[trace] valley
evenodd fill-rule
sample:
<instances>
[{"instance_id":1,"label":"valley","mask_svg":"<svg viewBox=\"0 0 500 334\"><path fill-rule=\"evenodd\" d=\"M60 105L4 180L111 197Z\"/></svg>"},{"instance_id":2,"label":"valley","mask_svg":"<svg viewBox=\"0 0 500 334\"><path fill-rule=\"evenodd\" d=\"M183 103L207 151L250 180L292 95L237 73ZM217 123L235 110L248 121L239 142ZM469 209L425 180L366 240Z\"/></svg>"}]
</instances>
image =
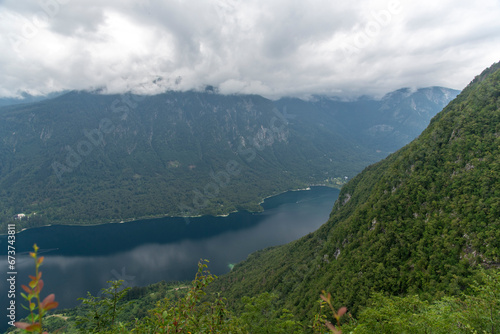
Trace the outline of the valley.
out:
<instances>
[{"instance_id":1,"label":"valley","mask_svg":"<svg viewBox=\"0 0 500 334\"><path fill-rule=\"evenodd\" d=\"M7 223L15 220L20 228L40 226L50 224L94 224L166 216L224 215L239 210L261 211L260 203L263 198L290 190L318 184L340 187L365 167L408 143L422 131L434 115L442 109L459 91L433 87L414 91L404 89L388 94L380 100L370 99L347 101L317 96L308 101L288 98L272 101L256 95L223 96L212 92L170 92L155 96L111 95L83 92L71 92L41 102L0 108L0 153L0 203L1 231L5 232Z\"/></svg>"},{"instance_id":2,"label":"valley","mask_svg":"<svg viewBox=\"0 0 500 334\"><path fill-rule=\"evenodd\" d=\"M329 178L342 185L326 223L317 225L294 241L272 242L249 255L246 260L238 259L227 263L226 273L217 279L208 270L207 260L200 260L197 273L191 287L185 282L165 282L118 292L117 282L102 293L112 296L96 299L89 294L84 302L103 306L118 295L131 303L118 303L115 309L120 321L97 322L86 305L60 311L56 317L48 318L47 327L54 329L63 324L72 333L91 328L98 332L117 333L117 326L143 333L166 326L189 328L218 328L219 332L238 331L243 333L270 327L271 332L319 333L340 328L360 333L397 332L402 325L407 331L418 333L430 328L434 331L446 333L462 327L494 332L499 319L482 320L498 310L500 251L500 218L499 119L500 63L496 63L476 77L458 96L432 118L426 129L415 139L393 153L389 153L390 142L409 139L392 130L386 137L367 138L373 134L371 122L362 126L356 144L350 141L349 147L372 155L376 146L385 158L366 167L358 175ZM279 115L272 108L267 117L270 127L254 126L258 140L251 147L235 128L224 128L226 134L240 139L240 147L228 142L226 151L215 149L210 143L222 143L219 133L204 134L213 141L184 140L179 147L191 142L212 150L213 156L227 153L215 168L202 167L211 179L204 188L205 193L195 192L194 205L200 199L220 199L218 191L225 190L240 174L256 172L248 167L255 160L257 166L272 166L281 150L291 154L282 157L298 170L286 169L290 175L307 175L302 162L333 160L321 151L321 144L311 145L317 150L295 151L290 143L314 139L314 131L299 133L296 128L317 125L311 115L324 112L326 102L319 98L300 124L299 101L281 107L292 121L283 122L280 129L276 126ZM49 279L53 267L79 259L75 272L88 265L88 254L78 258L75 248L62 246L50 250L50 244L67 244L80 249L111 246L109 254L135 246L113 236L124 238L143 235L144 245L160 255L148 254L154 268L168 268L165 259L176 267L187 264L180 248L167 250L150 243L154 236L170 241L174 225L181 242L186 232L201 245L226 219L236 219L229 229L239 229L244 216L265 218L266 210L259 214L238 210L226 217L174 217L170 224L159 223L167 232L139 232L148 222L86 226L53 226L41 228L50 233L68 228L80 228L95 236L94 228L114 229L121 226L139 229L132 233L100 232L103 242L85 240L85 233L78 233L83 242L80 248L75 237L41 237L48 242L43 250L54 252L54 263L47 255ZM291 206L276 215L285 223L279 232L272 232L264 224L260 235L284 236L293 215L299 228L308 218L301 217L309 203L304 200L311 191L286 192L261 203L263 208L274 208L281 198L297 198L295 205L301 206L295 214ZM107 145L118 145L103 135L115 133L116 126L99 126L99 132L87 132L87 138L103 145L98 153L104 159ZM324 132L347 142L349 124L346 120L336 133ZM328 324L320 306L330 305L338 326ZM193 160L182 160L182 153L179 158L165 165L176 170ZM226 316L205 322L208 306ZM197 163L186 167L190 172L202 166L204 152L198 150ZM31 229L18 234L42 236L41 229ZM85 162L70 158L66 162L76 169ZM149 314L139 309L139 305L150 305ZM216 259L213 270L224 272ZM242 249L243 241L239 241L232 253ZM384 132L392 126L387 125L374 127ZM308 215L312 217L317 208L313 204ZM62 261L57 251L70 256ZM108 242L109 237L117 240L116 247ZM205 224L216 219L221 221L213 226ZM350 318L339 319L348 309ZM120 277L131 278L123 269ZM166 280L186 279L177 275ZM75 178L81 174L65 171ZM336 191L321 186L320 191ZM152 145L154 136L151 130L149 140ZM131 264L128 253L124 263ZM309 183L297 181L297 187ZM331 204L327 200L325 216ZM105 251L97 249L96 254L103 255ZM166 254L171 252L176 255L169 259ZM409 305L410 311L397 305ZM194 127L192 122L186 122L188 128ZM78 319L87 319L83 326ZM206 209L200 200L199 208ZM206 248L202 254L211 254Z\"/></svg>"}]
</instances>

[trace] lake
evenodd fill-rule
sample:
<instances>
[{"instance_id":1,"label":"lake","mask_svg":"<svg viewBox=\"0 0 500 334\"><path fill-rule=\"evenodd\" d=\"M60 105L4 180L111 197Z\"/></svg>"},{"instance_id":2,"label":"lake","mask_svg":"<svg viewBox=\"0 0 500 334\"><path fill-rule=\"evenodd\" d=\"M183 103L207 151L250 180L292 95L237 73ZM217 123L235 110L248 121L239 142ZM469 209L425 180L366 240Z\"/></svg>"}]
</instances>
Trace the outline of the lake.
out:
<instances>
[{"instance_id":1,"label":"lake","mask_svg":"<svg viewBox=\"0 0 500 334\"><path fill-rule=\"evenodd\" d=\"M327 221L333 205L339 194L339 190L326 187L312 187L307 191L291 191L266 199L263 204L264 211L260 213L239 212L223 217L206 216L186 219L173 217L137 221L118 224L107 224L91 226L68 226L58 225L26 230L16 235L17 269L17 290L29 281L28 276L34 272L33 260L27 255L36 242L45 260L41 268L45 285L42 296L54 292L61 309L79 305L77 298L86 296L88 290L95 296L110 280L124 279L124 286L142 286L163 280L193 280L199 258L208 259L211 272L217 275L229 272L230 265L246 259L249 254L260 249L289 242L314 231ZM8 306L6 279L1 279L1 308ZM7 239L4 234L0 239L0 252L6 260ZM0 267L1 272L7 273L7 261L1 260ZM17 313L21 312L22 297L17 297ZM0 330L5 330L6 319L3 315Z\"/></svg>"}]
</instances>

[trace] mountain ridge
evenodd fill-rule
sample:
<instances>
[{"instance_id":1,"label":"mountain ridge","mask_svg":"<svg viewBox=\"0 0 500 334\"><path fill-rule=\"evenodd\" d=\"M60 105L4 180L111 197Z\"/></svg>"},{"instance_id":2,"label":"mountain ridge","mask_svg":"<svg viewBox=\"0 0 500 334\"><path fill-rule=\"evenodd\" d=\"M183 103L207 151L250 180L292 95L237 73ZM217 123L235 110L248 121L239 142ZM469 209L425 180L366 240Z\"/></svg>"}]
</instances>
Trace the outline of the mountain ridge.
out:
<instances>
[{"instance_id":1,"label":"mountain ridge","mask_svg":"<svg viewBox=\"0 0 500 334\"><path fill-rule=\"evenodd\" d=\"M278 293L285 307L306 319L319 310L312 306L323 289L333 293L336 307L347 306L355 315L374 292L383 292L390 295L420 294L429 297L461 294L471 281L471 276L478 266L500 267L500 167L497 162L500 155L500 64L496 63L474 79L461 94L436 115L418 138L385 159L366 168L343 187L327 222L315 232L289 244L274 247L254 253L215 283L214 291L222 290L231 302L242 297L267 291Z\"/></svg>"},{"instance_id":2,"label":"mountain ridge","mask_svg":"<svg viewBox=\"0 0 500 334\"><path fill-rule=\"evenodd\" d=\"M329 103L288 100L272 101L256 95L224 96L212 93L172 92L154 96L116 95L102 95L73 91L53 99L31 104L0 108L0 195L3 205L0 212L3 222L20 213L39 213L20 223L27 227L50 223L98 223L164 215L225 214L239 209L258 210L261 198L287 190L325 182L340 186L345 176L351 177L368 164L378 160L398 145L402 146L408 139L398 133L409 128L423 128L429 120L424 117L408 126L390 123L394 131L372 133L353 122L348 124L342 119L349 119L348 113L369 115L373 121L365 124L372 126L379 121L381 103L373 101L373 109L365 100L362 111L357 105L344 102ZM439 111L444 103L421 100L416 101L423 111L432 106L432 113ZM414 110L401 105L409 119ZM444 96L443 91L436 91L437 95ZM402 99L407 106L411 101ZM451 95L458 92L447 90Z\"/></svg>"}]
</instances>

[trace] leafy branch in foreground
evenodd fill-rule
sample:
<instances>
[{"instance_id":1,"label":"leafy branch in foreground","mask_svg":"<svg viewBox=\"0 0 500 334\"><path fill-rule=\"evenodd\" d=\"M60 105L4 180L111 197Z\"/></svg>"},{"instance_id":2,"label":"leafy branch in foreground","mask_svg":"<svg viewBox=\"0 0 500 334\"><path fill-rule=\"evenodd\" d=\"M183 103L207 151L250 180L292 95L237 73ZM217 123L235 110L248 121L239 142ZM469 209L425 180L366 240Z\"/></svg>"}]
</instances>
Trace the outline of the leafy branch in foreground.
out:
<instances>
[{"instance_id":1,"label":"leafy branch in foreground","mask_svg":"<svg viewBox=\"0 0 500 334\"><path fill-rule=\"evenodd\" d=\"M455 333L459 334L466 333L499 333L500 329L500 270L485 270L481 269L470 287L471 294L465 294L461 297L447 296L434 300L424 300L420 295L394 296L388 296L381 293L373 293L370 300L370 304L360 312L356 326L351 328L353 332L362 334L381 333L427 333L446 334Z\"/></svg>"},{"instance_id":2,"label":"leafy branch in foreground","mask_svg":"<svg viewBox=\"0 0 500 334\"><path fill-rule=\"evenodd\" d=\"M28 301L28 307L23 305L24 308L30 311L30 315L27 318L30 323L22 322L15 322L14 325L18 328L22 329L26 333L41 333L45 334L48 332L43 332L43 318L47 311L55 308L59 305L55 300L55 295L53 294L48 295L42 302L40 298L40 293L43 288L44 284L43 280L41 279L42 273L39 269L44 260L44 257L38 257L38 253L39 247L34 243L34 252L30 252L30 256L35 260L35 276L29 276L31 280L28 286L22 284L22 288L27 294L21 292L21 296Z\"/></svg>"},{"instance_id":3,"label":"leafy branch in foreground","mask_svg":"<svg viewBox=\"0 0 500 334\"><path fill-rule=\"evenodd\" d=\"M207 294L202 290L217 278L208 271L206 262L208 260L203 260L198 263L198 270L190 288L185 296L176 301L172 301L165 299L157 303L156 307L149 311L149 315L140 322L136 326L133 330L134 333L242 333L235 325L234 322L226 308L225 299L217 297L214 303L201 303L201 298Z\"/></svg>"},{"instance_id":4,"label":"leafy branch in foreground","mask_svg":"<svg viewBox=\"0 0 500 334\"><path fill-rule=\"evenodd\" d=\"M320 295L321 299L329 306L337 323L337 327L336 327L330 322L326 321L325 324L327 328L331 331L336 334L341 334L342 332L340 328L340 318L347 312L347 308L346 307L342 307L337 311L336 312L332 304L332 297L330 293L327 294L323 289L323 294Z\"/></svg>"},{"instance_id":5,"label":"leafy branch in foreground","mask_svg":"<svg viewBox=\"0 0 500 334\"><path fill-rule=\"evenodd\" d=\"M102 296L92 296L89 291L87 294L87 298L80 298L77 300L82 300L82 304L87 311L86 315L77 319L77 324L82 332L86 333L91 332L96 333L100 333L105 330L110 331L117 331L123 325L117 324L116 320L119 313L126 307L128 303L119 305L119 301L125 297L130 288L120 289L123 282L123 280L118 280L116 281L110 281L106 282L111 286L102 289Z\"/></svg>"}]
</instances>

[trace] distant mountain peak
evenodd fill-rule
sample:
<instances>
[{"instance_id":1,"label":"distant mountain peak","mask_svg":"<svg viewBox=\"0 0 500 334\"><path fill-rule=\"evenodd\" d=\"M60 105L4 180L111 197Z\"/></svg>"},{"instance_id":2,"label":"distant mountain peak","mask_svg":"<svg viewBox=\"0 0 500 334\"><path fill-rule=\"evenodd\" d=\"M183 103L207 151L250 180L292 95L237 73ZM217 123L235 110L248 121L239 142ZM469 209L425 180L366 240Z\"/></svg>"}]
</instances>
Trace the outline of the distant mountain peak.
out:
<instances>
[{"instance_id":1,"label":"distant mountain peak","mask_svg":"<svg viewBox=\"0 0 500 334\"><path fill-rule=\"evenodd\" d=\"M16 97L8 97L0 98L0 107L4 106L20 104L37 102L57 97L64 94L69 91L65 91L53 92L45 95L39 94L31 93L27 91L19 91Z\"/></svg>"}]
</instances>

